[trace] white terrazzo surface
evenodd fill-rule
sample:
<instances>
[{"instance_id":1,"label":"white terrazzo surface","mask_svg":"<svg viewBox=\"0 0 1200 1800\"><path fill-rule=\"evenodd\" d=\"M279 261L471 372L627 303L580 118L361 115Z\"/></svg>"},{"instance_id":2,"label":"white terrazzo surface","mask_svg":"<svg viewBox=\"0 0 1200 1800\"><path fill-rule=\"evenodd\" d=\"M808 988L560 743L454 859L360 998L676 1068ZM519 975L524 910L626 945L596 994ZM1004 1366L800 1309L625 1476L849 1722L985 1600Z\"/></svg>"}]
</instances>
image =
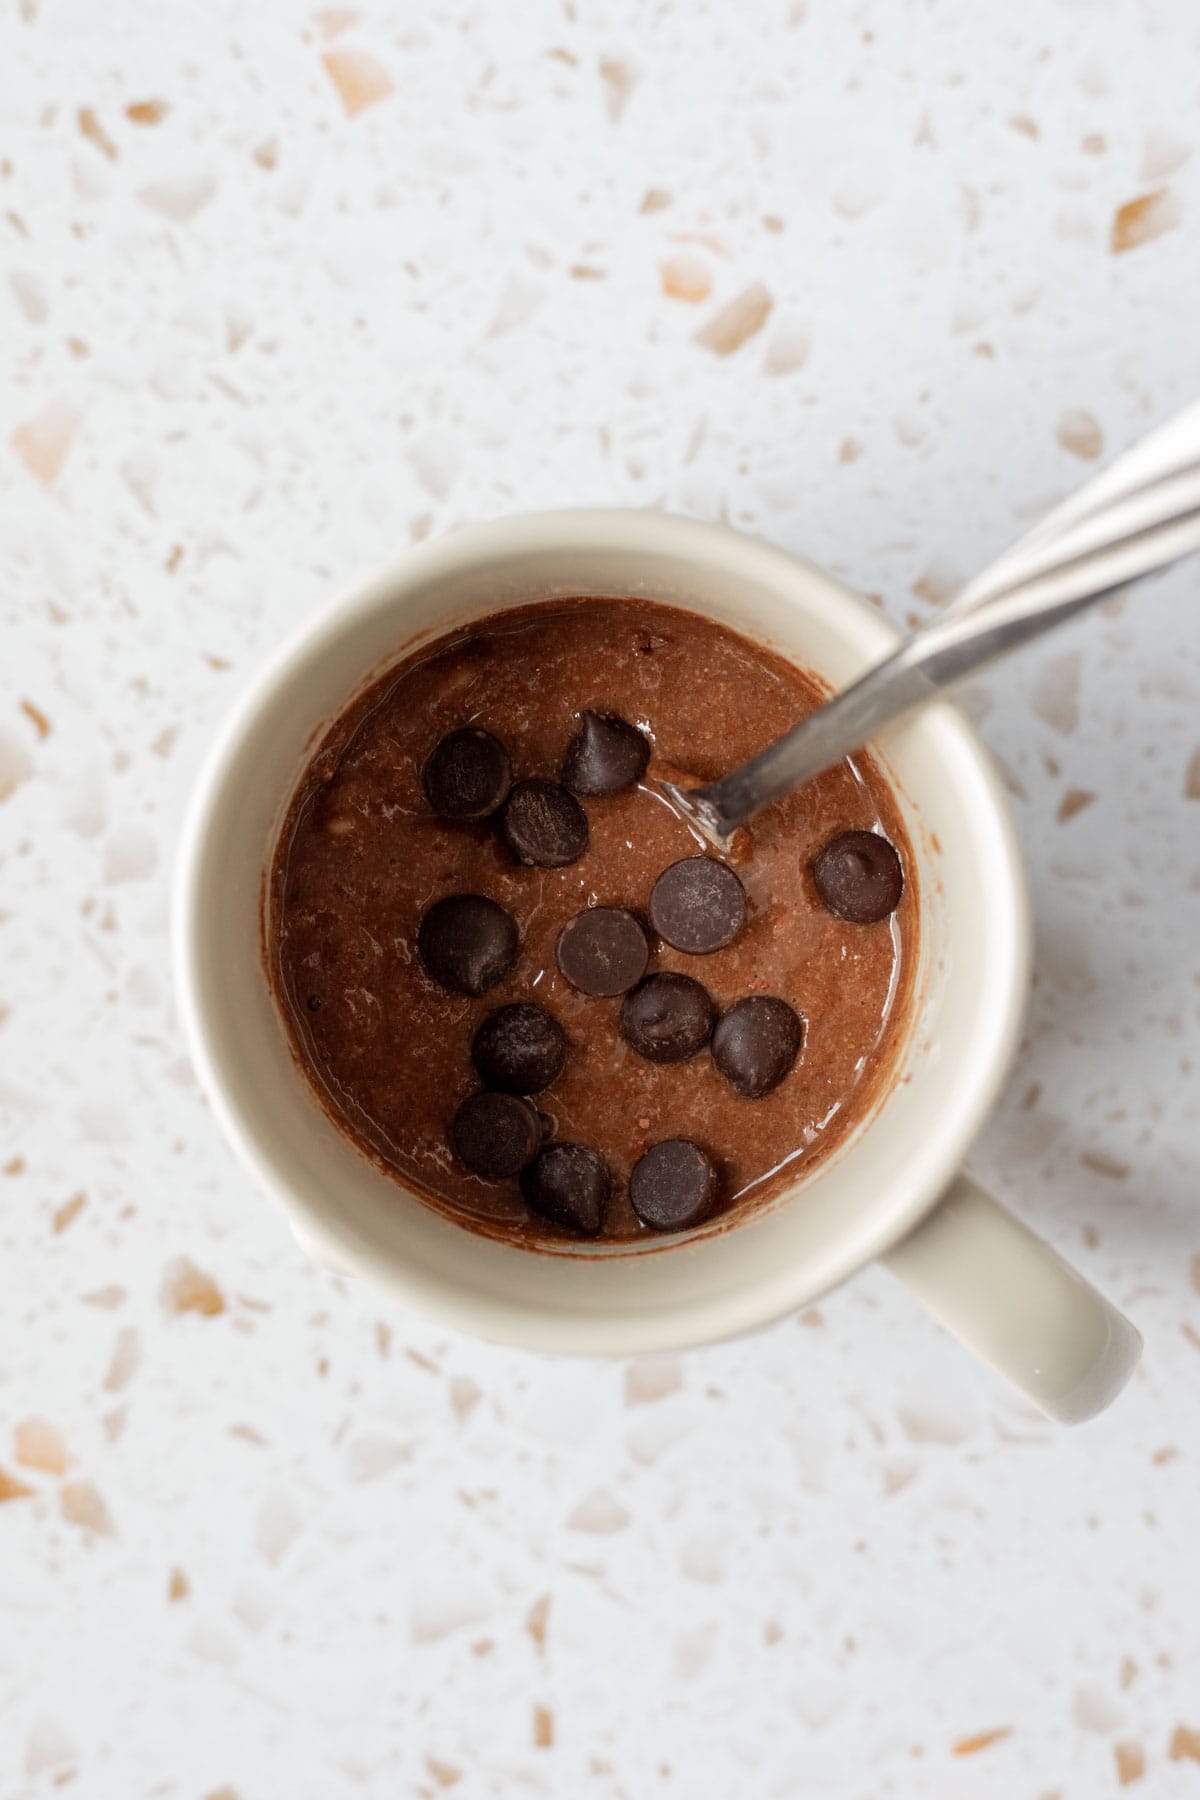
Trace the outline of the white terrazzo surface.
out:
<instances>
[{"instance_id":1,"label":"white terrazzo surface","mask_svg":"<svg viewBox=\"0 0 1200 1800\"><path fill-rule=\"evenodd\" d=\"M374 4L321 14L283 0L7 0L0 12L0 609L0 1241L0 1796L250 1800L549 1795L556 1800L1092 1800L1125 1787L1156 1800L1200 1794L1200 570L1189 568L990 680L970 701L1009 772L1037 895L1038 987L1020 1065L975 1166L1130 1312L1146 1334L1145 1365L1113 1413L1073 1435L1049 1427L972 1365L879 1273L749 1342L627 1367L554 1363L449 1337L308 1264L222 1145L192 1079L171 1007L165 922L173 837L190 778L221 714L268 650L344 581L413 538L492 512L570 502L632 503L724 518L810 553L914 619L1106 455L1200 389L1200 18L1192 0L690 4ZM756 283L758 331L723 357L693 335ZM1166 189L1122 227L1145 240L1113 253L1116 209Z\"/></svg>"}]
</instances>

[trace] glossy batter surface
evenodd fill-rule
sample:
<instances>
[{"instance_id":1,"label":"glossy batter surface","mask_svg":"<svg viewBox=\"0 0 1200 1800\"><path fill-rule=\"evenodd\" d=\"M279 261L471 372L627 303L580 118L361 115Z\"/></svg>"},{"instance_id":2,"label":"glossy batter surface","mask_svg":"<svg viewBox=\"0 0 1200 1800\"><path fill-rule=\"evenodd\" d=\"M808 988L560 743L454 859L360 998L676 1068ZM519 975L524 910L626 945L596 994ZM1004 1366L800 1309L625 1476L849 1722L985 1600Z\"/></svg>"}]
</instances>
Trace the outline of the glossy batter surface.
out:
<instances>
[{"instance_id":1,"label":"glossy batter surface","mask_svg":"<svg viewBox=\"0 0 1200 1800\"><path fill-rule=\"evenodd\" d=\"M535 1100L555 1135L601 1149L617 1178L603 1236L628 1240L646 1235L626 1197L630 1168L653 1142L686 1137L706 1147L722 1171L723 1213L767 1198L833 1147L875 1098L900 1034L916 960L913 858L887 782L867 755L841 765L764 812L736 839L730 859L746 889L749 919L734 943L709 955L685 955L652 936L651 968L694 975L722 1008L750 993L783 996L805 1019L804 1049L793 1071L764 1099L740 1099L705 1052L682 1064L656 1065L634 1053L617 1031L621 1000L583 997L562 978L553 951L561 926L589 904L625 906L646 917L651 886L665 867L699 848L691 830L655 790L655 779L707 781L753 754L821 701L816 680L720 624L651 602L577 599L510 612L437 642L389 673L333 724L298 787L273 866L266 953L297 1056L334 1120L374 1158L464 1224L536 1245L557 1233L525 1209L516 1182L485 1183L455 1159L447 1134L457 1104L479 1085L468 1055L473 1032L485 1015L509 1001L533 1000L554 1013L571 1044L562 1075ZM610 798L585 800L591 839L582 860L560 869L517 864L492 821L452 825L433 816L420 783L424 761L443 734L465 724L484 726L508 746L515 776L558 777L564 750L585 708L622 715L651 739L651 764L638 787ZM515 916L521 949L511 974L478 1000L448 992L429 978L414 949L420 915L434 899L467 890L491 896ZM897 912L877 924L854 925L825 909L807 866L828 839L850 827L882 831L898 848L908 879Z\"/></svg>"}]
</instances>

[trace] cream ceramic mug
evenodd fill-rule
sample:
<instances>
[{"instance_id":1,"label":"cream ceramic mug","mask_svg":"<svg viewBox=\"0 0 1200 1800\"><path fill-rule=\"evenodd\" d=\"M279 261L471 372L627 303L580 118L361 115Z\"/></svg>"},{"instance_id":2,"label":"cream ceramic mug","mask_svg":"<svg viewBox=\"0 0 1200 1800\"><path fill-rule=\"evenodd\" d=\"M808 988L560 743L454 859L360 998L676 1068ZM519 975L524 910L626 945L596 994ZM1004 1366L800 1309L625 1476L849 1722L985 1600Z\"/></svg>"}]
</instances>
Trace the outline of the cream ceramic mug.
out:
<instances>
[{"instance_id":1,"label":"cream ceramic mug","mask_svg":"<svg viewBox=\"0 0 1200 1800\"><path fill-rule=\"evenodd\" d=\"M223 1130L261 1184L283 1204L299 1242L323 1263L367 1279L402 1302L455 1327L535 1350L623 1355L684 1347L744 1332L810 1302L879 1256L953 1333L1056 1419L1079 1422L1105 1407L1133 1372L1141 1341L1127 1319L960 1170L1005 1078L1017 1041L1029 977L1030 939L1022 865L1006 801L985 751L963 718L947 704L930 705L882 739L876 748L893 782L919 864L920 957L914 1018L890 1087L870 1117L810 1177L732 1229L675 1242L534 1254L465 1230L379 1171L329 1122L296 1066L263 971L263 878L283 816L316 735L380 669L450 628L514 605L572 595L646 597L694 609L757 639L840 687L895 646L895 630L863 600L810 564L731 530L652 512L579 510L508 518L467 528L409 551L316 619L254 682L221 735L200 778L183 833L173 918L178 996L195 1064Z\"/></svg>"}]
</instances>

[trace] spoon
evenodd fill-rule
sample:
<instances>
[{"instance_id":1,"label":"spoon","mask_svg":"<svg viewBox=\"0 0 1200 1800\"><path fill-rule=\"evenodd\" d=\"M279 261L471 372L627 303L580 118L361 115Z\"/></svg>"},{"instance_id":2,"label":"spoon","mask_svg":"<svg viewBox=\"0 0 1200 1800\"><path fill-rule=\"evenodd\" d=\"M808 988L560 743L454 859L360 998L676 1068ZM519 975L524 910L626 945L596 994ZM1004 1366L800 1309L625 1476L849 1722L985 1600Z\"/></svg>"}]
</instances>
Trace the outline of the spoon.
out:
<instances>
[{"instance_id":1,"label":"spoon","mask_svg":"<svg viewBox=\"0 0 1200 1800\"><path fill-rule=\"evenodd\" d=\"M890 655L739 768L710 784L689 790L661 781L669 801L717 847L761 808L843 759L890 723L1101 600L1200 549L1200 403L1195 403L1123 454L972 580L936 618L910 636Z\"/></svg>"}]
</instances>

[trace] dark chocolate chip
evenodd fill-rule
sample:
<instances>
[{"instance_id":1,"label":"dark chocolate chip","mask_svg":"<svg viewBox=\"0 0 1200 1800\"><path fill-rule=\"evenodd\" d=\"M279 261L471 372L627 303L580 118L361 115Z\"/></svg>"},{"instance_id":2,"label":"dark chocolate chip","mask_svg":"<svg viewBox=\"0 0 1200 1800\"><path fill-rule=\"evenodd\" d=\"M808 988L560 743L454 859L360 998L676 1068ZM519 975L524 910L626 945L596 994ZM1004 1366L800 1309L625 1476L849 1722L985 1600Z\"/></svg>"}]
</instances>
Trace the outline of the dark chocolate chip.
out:
<instances>
[{"instance_id":1,"label":"dark chocolate chip","mask_svg":"<svg viewBox=\"0 0 1200 1800\"><path fill-rule=\"evenodd\" d=\"M693 1142L680 1138L660 1142L651 1147L634 1166L629 1180L629 1198L634 1210L643 1223L656 1230L675 1231L686 1229L701 1222L714 1210L719 1196L720 1182L716 1167L706 1152Z\"/></svg>"},{"instance_id":2,"label":"dark chocolate chip","mask_svg":"<svg viewBox=\"0 0 1200 1800\"><path fill-rule=\"evenodd\" d=\"M580 912L563 927L557 939L556 956L560 971L576 990L590 996L614 996L628 991L644 976L649 958L649 946L644 928L632 912L618 907L595 907Z\"/></svg>"},{"instance_id":3,"label":"dark chocolate chip","mask_svg":"<svg viewBox=\"0 0 1200 1800\"><path fill-rule=\"evenodd\" d=\"M542 1007L528 1003L514 1003L500 1008L483 1020L472 1039L471 1056L478 1074L489 1087L521 1095L535 1094L551 1084L560 1073L567 1054L567 1038L560 1024Z\"/></svg>"},{"instance_id":4,"label":"dark chocolate chip","mask_svg":"<svg viewBox=\"0 0 1200 1800\"><path fill-rule=\"evenodd\" d=\"M440 740L425 763L422 780L426 796L433 811L441 817L461 821L480 820L497 810L509 793L511 782L511 766L507 750L496 737L481 728L465 727L449 733Z\"/></svg>"},{"instance_id":5,"label":"dark chocolate chip","mask_svg":"<svg viewBox=\"0 0 1200 1800\"><path fill-rule=\"evenodd\" d=\"M472 996L481 995L509 973L517 959L518 931L512 916L490 898L476 894L455 894L433 903L423 915L417 935L417 949L428 973L443 987Z\"/></svg>"},{"instance_id":6,"label":"dark chocolate chip","mask_svg":"<svg viewBox=\"0 0 1200 1800\"><path fill-rule=\"evenodd\" d=\"M611 796L637 783L645 772L650 753L650 744L644 734L619 716L586 711L581 714L580 730L569 741L562 767L562 782L575 794L590 797Z\"/></svg>"},{"instance_id":7,"label":"dark chocolate chip","mask_svg":"<svg viewBox=\"0 0 1200 1800\"><path fill-rule=\"evenodd\" d=\"M745 892L737 875L726 865L710 857L700 855L682 859L665 869L653 885L650 901L650 919L658 933L677 950L693 954L707 954L727 946L740 933L746 917Z\"/></svg>"},{"instance_id":8,"label":"dark chocolate chip","mask_svg":"<svg viewBox=\"0 0 1200 1800\"><path fill-rule=\"evenodd\" d=\"M521 1176L521 1189L528 1206L555 1224L592 1236L599 1232L612 1185L611 1173L607 1161L595 1149L574 1143L558 1142L545 1146Z\"/></svg>"},{"instance_id":9,"label":"dark chocolate chip","mask_svg":"<svg viewBox=\"0 0 1200 1800\"><path fill-rule=\"evenodd\" d=\"M688 976L671 972L651 975L627 996L621 1008L620 1027L622 1034L634 1050L651 1061L666 1063L682 1061L696 1054L710 1038L716 1010L713 1001L701 984Z\"/></svg>"},{"instance_id":10,"label":"dark chocolate chip","mask_svg":"<svg viewBox=\"0 0 1200 1800\"><path fill-rule=\"evenodd\" d=\"M877 922L892 913L900 902L905 878L899 856L889 840L876 832L854 830L841 833L822 848L810 866L820 899L828 909L844 919L861 924Z\"/></svg>"},{"instance_id":11,"label":"dark chocolate chip","mask_svg":"<svg viewBox=\"0 0 1200 1800\"><path fill-rule=\"evenodd\" d=\"M792 1068L803 1044L804 1022L788 1003L775 996L755 995L738 1000L721 1015L712 1034L712 1053L715 1064L739 1096L759 1099L778 1085Z\"/></svg>"},{"instance_id":12,"label":"dark chocolate chip","mask_svg":"<svg viewBox=\"0 0 1200 1800\"><path fill-rule=\"evenodd\" d=\"M535 1157L543 1138L542 1122L536 1109L526 1100L516 1096L484 1090L470 1096L458 1107L451 1125L451 1141L457 1156L474 1174L488 1180L504 1180L515 1176Z\"/></svg>"},{"instance_id":13,"label":"dark chocolate chip","mask_svg":"<svg viewBox=\"0 0 1200 1800\"><path fill-rule=\"evenodd\" d=\"M588 848L588 818L578 802L565 788L554 782L534 778L518 782L512 789L502 815L503 832L510 848L520 861L543 867L562 867L577 861Z\"/></svg>"}]
</instances>

